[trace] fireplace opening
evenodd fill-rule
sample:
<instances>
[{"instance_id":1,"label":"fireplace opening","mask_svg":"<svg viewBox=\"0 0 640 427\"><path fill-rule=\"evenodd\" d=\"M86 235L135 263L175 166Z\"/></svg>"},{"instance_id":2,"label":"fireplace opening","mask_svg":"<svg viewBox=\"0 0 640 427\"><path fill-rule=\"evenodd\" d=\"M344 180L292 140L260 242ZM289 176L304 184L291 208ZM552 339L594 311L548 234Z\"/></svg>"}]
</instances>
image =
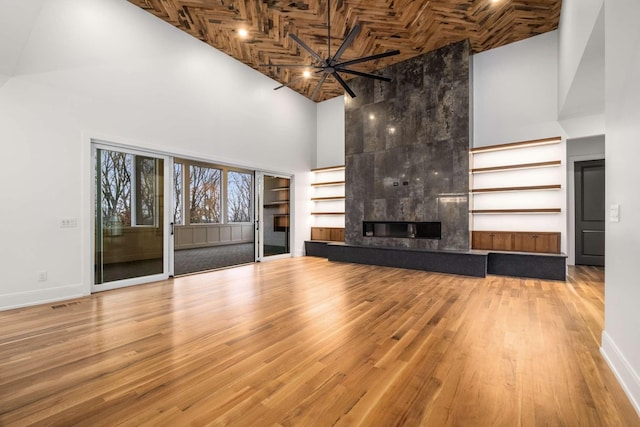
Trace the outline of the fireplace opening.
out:
<instances>
[{"instance_id":1,"label":"fireplace opening","mask_svg":"<svg viewBox=\"0 0 640 427\"><path fill-rule=\"evenodd\" d=\"M441 240L441 222L413 222L391 221L363 221L363 236L368 237L383 237L406 238L431 239Z\"/></svg>"}]
</instances>

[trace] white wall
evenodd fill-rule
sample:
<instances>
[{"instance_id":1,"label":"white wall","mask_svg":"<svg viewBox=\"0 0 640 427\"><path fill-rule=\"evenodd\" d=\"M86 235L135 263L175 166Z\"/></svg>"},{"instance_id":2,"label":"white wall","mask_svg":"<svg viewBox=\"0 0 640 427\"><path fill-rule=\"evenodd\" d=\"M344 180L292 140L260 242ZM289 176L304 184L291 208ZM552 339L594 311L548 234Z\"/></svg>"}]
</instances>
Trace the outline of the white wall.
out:
<instances>
[{"instance_id":1,"label":"white wall","mask_svg":"<svg viewBox=\"0 0 640 427\"><path fill-rule=\"evenodd\" d=\"M13 0L0 0L0 11L10 10L11 13L4 13L0 14L0 84L1 87L3 76L9 77L13 74L20 57L22 50L28 39L31 31L31 23L36 19L42 7L44 0L31 0L27 1Z\"/></svg>"},{"instance_id":2,"label":"white wall","mask_svg":"<svg viewBox=\"0 0 640 427\"><path fill-rule=\"evenodd\" d=\"M605 64L604 9L602 0L594 2L587 1L578 3L572 0L563 3L563 11L559 32L559 83L560 87L559 112L559 121L569 138L579 138L587 136L600 135L605 133L604 115L605 111ZM598 14L594 22L592 17L594 13Z\"/></svg>"},{"instance_id":3,"label":"white wall","mask_svg":"<svg viewBox=\"0 0 640 427\"><path fill-rule=\"evenodd\" d=\"M557 94L558 79L557 56L558 31L554 31L474 55L473 60L473 143L475 147L565 135L558 123Z\"/></svg>"},{"instance_id":4,"label":"white wall","mask_svg":"<svg viewBox=\"0 0 640 427\"><path fill-rule=\"evenodd\" d=\"M344 97L340 96L317 104L317 134L316 163L315 167L327 167L345 164L345 126Z\"/></svg>"},{"instance_id":5,"label":"white wall","mask_svg":"<svg viewBox=\"0 0 640 427\"><path fill-rule=\"evenodd\" d=\"M277 83L222 53L194 39L124 0L48 0L35 16L28 36L13 67L12 76L0 89L0 134L5 162L0 170L0 190L3 195L3 207L0 211L0 259L4 276L0 286L0 309L74 297L89 293L91 238L90 220L91 192L90 137L195 158L295 175L293 249L296 255L302 254L304 238L308 238L309 172L316 135L316 104L290 90L272 91ZM1 0L0 16L11 16L24 2L20 0ZM78 218L78 228L64 229L59 227L60 218ZM38 271L48 271L47 282L36 281ZM15 48L1 46L0 57Z\"/></svg>"},{"instance_id":6,"label":"white wall","mask_svg":"<svg viewBox=\"0 0 640 427\"><path fill-rule=\"evenodd\" d=\"M638 260L638 249L640 245L640 228L638 222L640 207L640 192L635 188L640 180L638 162L640 155L640 82L638 78L640 72L640 4L637 0L605 0L606 56L606 205L616 204L620 205L620 221L606 223L605 298L605 328L602 338L602 351L640 414L640 311L638 307L640 300L640 264Z\"/></svg>"},{"instance_id":7,"label":"white wall","mask_svg":"<svg viewBox=\"0 0 640 427\"><path fill-rule=\"evenodd\" d=\"M559 56L560 60L558 89L559 88L558 104L561 108L565 103L580 67L586 49L603 4L603 0L563 0L559 25Z\"/></svg>"},{"instance_id":8,"label":"white wall","mask_svg":"<svg viewBox=\"0 0 640 427\"><path fill-rule=\"evenodd\" d=\"M562 118L559 122L567 138L583 138L605 134L605 124L604 105L601 112L603 113L583 116L575 116L568 118ZM604 87L604 75L602 83Z\"/></svg>"}]
</instances>

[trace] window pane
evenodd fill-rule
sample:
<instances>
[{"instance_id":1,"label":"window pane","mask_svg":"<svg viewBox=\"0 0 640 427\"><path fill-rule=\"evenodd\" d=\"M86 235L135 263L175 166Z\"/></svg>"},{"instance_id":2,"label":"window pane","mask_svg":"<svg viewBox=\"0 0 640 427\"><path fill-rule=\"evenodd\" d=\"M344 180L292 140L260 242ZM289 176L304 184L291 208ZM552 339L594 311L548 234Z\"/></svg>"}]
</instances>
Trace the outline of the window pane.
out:
<instances>
[{"instance_id":1,"label":"window pane","mask_svg":"<svg viewBox=\"0 0 640 427\"><path fill-rule=\"evenodd\" d=\"M227 193L228 219L229 222L251 222L251 206L252 184L252 174L230 171L228 173L228 195Z\"/></svg>"},{"instance_id":2,"label":"window pane","mask_svg":"<svg viewBox=\"0 0 640 427\"><path fill-rule=\"evenodd\" d=\"M132 170L133 156L129 154L105 150L99 150L101 157L101 173L99 176L101 180L101 190L102 196L101 200L102 216L108 227L113 227L115 231L120 232L122 226L131 226L131 174Z\"/></svg>"},{"instance_id":3,"label":"window pane","mask_svg":"<svg viewBox=\"0 0 640 427\"><path fill-rule=\"evenodd\" d=\"M136 164L136 225L155 225L156 186L155 159L141 156L136 156L135 162Z\"/></svg>"},{"instance_id":4,"label":"window pane","mask_svg":"<svg viewBox=\"0 0 640 427\"><path fill-rule=\"evenodd\" d=\"M190 167L190 223L220 223L221 197L221 170L217 169L192 165Z\"/></svg>"},{"instance_id":5,"label":"window pane","mask_svg":"<svg viewBox=\"0 0 640 427\"><path fill-rule=\"evenodd\" d=\"M183 202L182 204L183 196L183 165L180 163L174 163L174 172L173 176L174 180L174 186L173 184L174 192L173 191L174 198L174 224L179 225L183 225Z\"/></svg>"}]
</instances>

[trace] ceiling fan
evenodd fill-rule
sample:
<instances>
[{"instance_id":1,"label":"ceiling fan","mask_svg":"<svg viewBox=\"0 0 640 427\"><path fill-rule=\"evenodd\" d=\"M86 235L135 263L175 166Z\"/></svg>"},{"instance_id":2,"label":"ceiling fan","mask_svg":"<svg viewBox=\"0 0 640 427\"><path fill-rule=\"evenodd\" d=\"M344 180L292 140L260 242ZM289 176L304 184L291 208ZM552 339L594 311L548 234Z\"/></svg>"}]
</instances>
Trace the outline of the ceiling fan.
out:
<instances>
[{"instance_id":1,"label":"ceiling fan","mask_svg":"<svg viewBox=\"0 0 640 427\"><path fill-rule=\"evenodd\" d=\"M331 37L330 0L327 0L327 58L323 58L293 33L288 34L296 43L310 54L314 58L315 63L311 65L291 64L261 64L261 66L290 68L310 68L314 69L314 74L321 74L320 79L312 95L311 100L315 100L318 95L323 84L330 74L337 81L352 98L357 96L338 73L343 73L380 80L387 82L392 81L389 78L369 73L362 72L350 69L349 66L382 58L399 54L400 50L395 50L351 60L341 62L340 59L345 51L354 40L361 29L359 24L354 25L349 33L333 56L331 54ZM274 88L276 90L289 86L307 77L305 76L291 80L290 82Z\"/></svg>"}]
</instances>

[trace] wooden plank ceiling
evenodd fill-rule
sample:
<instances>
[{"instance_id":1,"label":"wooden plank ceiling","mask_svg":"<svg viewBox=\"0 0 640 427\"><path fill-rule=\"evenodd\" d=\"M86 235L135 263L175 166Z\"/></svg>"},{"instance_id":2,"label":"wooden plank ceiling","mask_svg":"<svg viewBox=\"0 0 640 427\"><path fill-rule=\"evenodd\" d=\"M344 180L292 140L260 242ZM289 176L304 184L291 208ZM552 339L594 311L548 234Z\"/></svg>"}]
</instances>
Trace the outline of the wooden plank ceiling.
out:
<instances>
[{"instance_id":1,"label":"wooden plank ceiling","mask_svg":"<svg viewBox=\"0 0 640 427\"><path fill-rule=\"evenodd\" d=\"M469 39L474 54L557 29L562 0L445 0L439 1L417 0L331 0L331 40L334 53L355 23L361 24L362 30L341 58L347 60L399 49L399 55L365 63L352 67L360 71L371 72L457 41ZM327 0L284 1L274 0L127 0L182 30L283 84L300 77L302 72L301 68L266 67L259 64L313 64L313 58L287 35L292 32L323 57L327 57ZM343 95L343 88L331 77L326 80L316 102ZM310 77L289 86L305 96L311 97L319 77ZM240 29L247 29L247 37L240 37Z\"/></svg>"}]
</instances>

